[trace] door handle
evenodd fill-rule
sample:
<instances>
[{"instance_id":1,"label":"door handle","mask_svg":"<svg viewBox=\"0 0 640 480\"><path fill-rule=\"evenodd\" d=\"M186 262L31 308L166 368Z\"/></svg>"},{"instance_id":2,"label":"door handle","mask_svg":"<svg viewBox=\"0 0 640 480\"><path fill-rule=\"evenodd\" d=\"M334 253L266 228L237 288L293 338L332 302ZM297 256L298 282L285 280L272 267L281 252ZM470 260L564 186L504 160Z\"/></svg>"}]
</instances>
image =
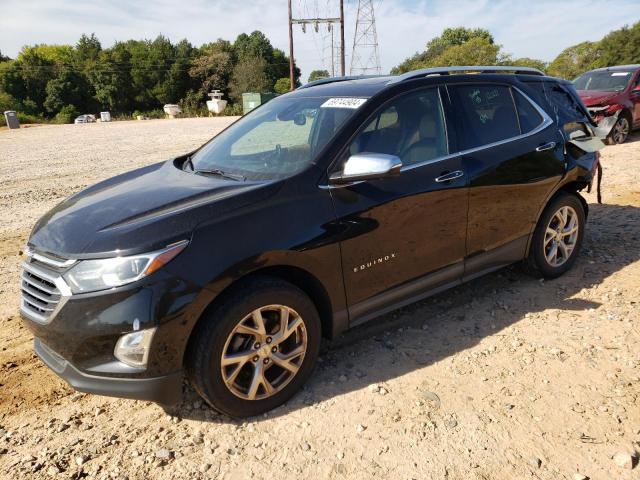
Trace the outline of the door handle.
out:
<instances>
[{"instance_id":1,"label":"door handle","mask_svg":"<svg viewBox=\"0 0 640 480\"><path fill-rule=\"evenodd\" d=\"M442 172L444 173L442 175L435 178L435 182L441 183L446 182L448 182L461 177L464 175L464 172L460 170L457 170L452 172L446 173Z\"/></svg>"},{"instance_id":2,"label":"door handle","mask_svg":"<svg viewBox=\"0 0 640 480\"><path fill-rule=\"evenodd\" d=\"M556 142L550 142L548 143L547 143L537 147L535 151L540 152L554 149L556 145Z\"/></svg>"}]
</instances>

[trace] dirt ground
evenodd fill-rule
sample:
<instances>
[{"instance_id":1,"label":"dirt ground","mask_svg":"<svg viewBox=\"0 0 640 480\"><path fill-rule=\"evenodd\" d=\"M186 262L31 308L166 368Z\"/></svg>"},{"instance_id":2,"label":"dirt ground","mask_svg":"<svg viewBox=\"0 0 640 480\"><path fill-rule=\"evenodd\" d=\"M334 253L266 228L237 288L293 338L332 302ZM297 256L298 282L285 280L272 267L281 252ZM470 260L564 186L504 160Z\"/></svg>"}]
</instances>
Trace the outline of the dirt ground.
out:
<instances>
[{"instance_id":1,"label":"dirt ground","mask_svg":"<svg viewBox=\"0 0 640 480\"><path fill-rule=\"evenodd\" d=\"M0 477L4 478L241 479L247 478L452 479L640 479L640 468L632 455L640 449L640 134L622 145L604 149L603 205L595 204L595 194L585 194L591 205L584 249L574 269L559 280L545 282L526 276L517 266L495 273L385 316L324 345L320 364L309 384L286 405L262 417L241 423L214 413L188 388L185 401L172 417L154 404L75 393L33 355L31 334L21 324L18 313L20 252L36 219L68 195L103 178L188 151L216 133L231 120L206 118L87 125L45 126L0 133ZM624 465L631 458L634 469Z\"/></svg>"}]
</instances>

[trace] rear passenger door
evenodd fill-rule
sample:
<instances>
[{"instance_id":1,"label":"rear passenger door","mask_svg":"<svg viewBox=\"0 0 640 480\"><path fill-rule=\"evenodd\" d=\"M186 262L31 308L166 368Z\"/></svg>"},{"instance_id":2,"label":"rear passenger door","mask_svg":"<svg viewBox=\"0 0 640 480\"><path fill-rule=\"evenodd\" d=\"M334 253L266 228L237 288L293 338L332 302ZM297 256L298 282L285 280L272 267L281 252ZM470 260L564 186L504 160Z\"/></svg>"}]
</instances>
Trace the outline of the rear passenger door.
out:
<instances>
[{"instance_id":1,"label":"rear passenger door","mask_svg":"<svg viewBox=\"0 0 640 480\"><path fill-rule=\"evenodd\" d=\"M529 235L535 226L539 212L549 193L565 173L562 137L547 114L517 89L505 84L479 83L475 84L460 84L448 87L456 114L458 141L462 156L463 168L469 180L469 206L465 271L466 279L486 271L522 259L525 253Z\"/></svg>"}]
</instances>

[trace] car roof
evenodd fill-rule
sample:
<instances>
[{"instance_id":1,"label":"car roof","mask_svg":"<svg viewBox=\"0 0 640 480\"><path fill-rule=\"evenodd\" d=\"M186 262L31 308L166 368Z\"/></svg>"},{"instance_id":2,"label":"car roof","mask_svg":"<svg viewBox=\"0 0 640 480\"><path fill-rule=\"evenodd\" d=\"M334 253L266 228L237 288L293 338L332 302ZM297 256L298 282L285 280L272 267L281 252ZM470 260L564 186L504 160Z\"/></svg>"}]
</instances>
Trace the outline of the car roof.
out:
<instances>
[{"instance_id":1,"label":"car roof","mask_svg":"<svg viewBox=\"0 0 640 480\"><path fill-rule=\"evenodd\" d=\"M395 76L377 76L373 77L337 77L317 82L312 82L290 93L289 95L305 97L310 96L345 96L368 97L372 96L385 88L389 82Z\"/></svg>"},{"instance_id":2,"label":"car roof","mask_svg":"<svg viewBox=\"0 0 640 480\"><path fill-rule=\"evenodd\" d=\"M513 66L455 66L453 67L440 67L416 70L399 75L361 76L331 77L308 83L287 94L288 98L295 97L330 96L343 97L347 96L364 97L370 97L390 87L400 85L419 80L432 79L434 83L449 83L464 78L466 82L471 76L474 80L485 81L489 80L500 81L521 77L559 81L562 80L551 77L545 76L543 72L534 68Z\"/></svg>"},{"instance_id":3,"label":"car roof","mask_svg":"<svg viewBox=\"0 0 640 480\"><path fill-rule=\"evenodd\" d=\"M621 65L606 67L604 67L592 70L590 71L624 71L640 69L640 64L631 64L629 65Z\"/></svg>"}]
</instances>

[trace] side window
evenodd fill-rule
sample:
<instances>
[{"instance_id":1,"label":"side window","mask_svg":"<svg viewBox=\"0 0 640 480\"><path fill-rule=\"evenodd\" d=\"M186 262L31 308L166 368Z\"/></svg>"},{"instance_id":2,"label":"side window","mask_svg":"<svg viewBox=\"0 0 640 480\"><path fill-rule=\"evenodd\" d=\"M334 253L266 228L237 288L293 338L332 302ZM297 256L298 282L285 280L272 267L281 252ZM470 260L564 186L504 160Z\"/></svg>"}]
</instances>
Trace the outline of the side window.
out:
<instances>
[{"instance_id":1,"label":"side window","mask_svg":"<svg viewBox=\"0 0 640 480\"><path fill-rule=\"evenodd\" d=\"M521 133L529 133L542 123L543 119L534 106L521 94L518 91L512 90L516 106Z\"/></svg>"},{"instance_id":2,"label":"side window","mask_svg":"<svg viewBox=\"0 0 640 480\"><path fill-rule=\"evenodd\" d=\"M352 143L349 150L351 155L359 153L381 153L399 156L404 165L411 165L434 159L448 154L448 146L444 113L439 93L437 88L431 88L403 96L384 106L363 129Z\"/></svg>"},{"instance_id":3,"label":"side window","mask_svg":"<svg viewBox=\"0 0 640 480\"><path fill-rule=\"evenodd\" d=\"M457 101L457 108L460 113L457 117L458 121L458 134L461 150L473 148L518 136L520 134L514 102L509 87L498 85L466 85L453 87Z\"/></svg>"}]
</instances>

